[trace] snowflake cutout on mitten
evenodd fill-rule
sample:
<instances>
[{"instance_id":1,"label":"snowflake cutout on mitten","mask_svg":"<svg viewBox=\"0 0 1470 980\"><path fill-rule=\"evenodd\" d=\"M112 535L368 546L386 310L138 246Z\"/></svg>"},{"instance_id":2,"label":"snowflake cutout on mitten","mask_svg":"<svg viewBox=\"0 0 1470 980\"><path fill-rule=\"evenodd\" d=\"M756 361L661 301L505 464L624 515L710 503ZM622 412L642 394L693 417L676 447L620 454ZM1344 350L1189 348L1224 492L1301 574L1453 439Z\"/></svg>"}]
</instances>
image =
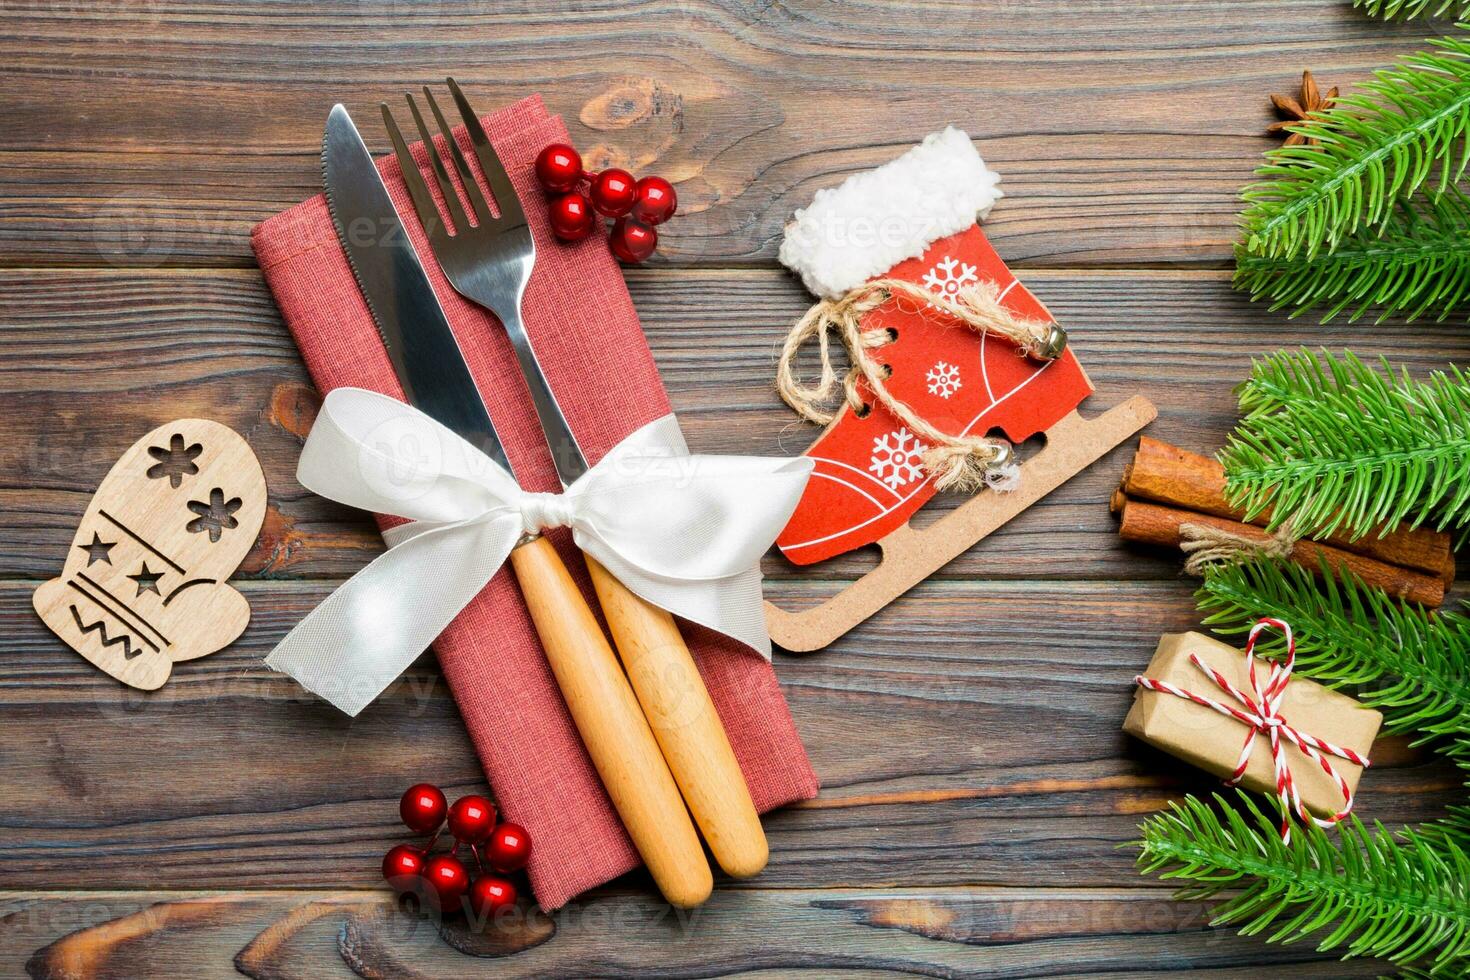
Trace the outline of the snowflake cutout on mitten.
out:
<instances>
[{"instance_id":1,"label":"snowflake cutout on mitten","mask_svg":"<svg viewBox=\"0 0 1470 980\"><path fill-rule=\"evenodd\" d=\"M944 399L948 399L962 387L958 367L943 361L938 361L926 376L929 393Z\"/></svg>"},{"instance_id":2,"label":"snowflake cutout on mitten","mask_svg":"<svg viewBox=\"0 0 1470 980\"><path fill-rule=\"evenodd\" d=\"M179 488L184 477L194 475L200 471L196 461L203 451L203 445L197 442L186 446L186 442L182 434L176 433L172 435L169 447L150 446L147 451L152 458L158 461L145 472L149 479L169 479L171 487L175 489Z\"/></svg>"},{"instance_id":3,"label":"snowflake cutout on mitten","mask_svg":"<svg viewBox=\"0 0 1470 980\"><path fill-rule=\"evenodd\" d=\"M226 501L222 488L215 488L211 491L209 501L188 501L186 505L189 510L199 516L187 523L186 530L191 533L208 533L210 543L218 543L224 530L238 527L239 523L234 514L242 505L242 499L237 497Z\"/></svg>"},{"instance_id":4,"label":"snowflake cutout on mitten","mask_svg":"<svg viewBox=\"0 0 1470 980\"><path fill-rule=\"evenodd\" d=\"M923 476L921 461L922 454L929 448L903 426L895 431L874 439L869 471L889 487L895 490Z\"/></svg>"},{"instance_id":5,"label":"snowflake cutout on mitten","mask_svg":"<svg viewBox=\"0 0 1470 980\"><path fill-rule=\"evenodd\" d=\"M976 266L961 261L946 255L923 276L923 285L930 291L941 295L953 301L961 289L979 283Z\"/></svg>"}]
</instances>

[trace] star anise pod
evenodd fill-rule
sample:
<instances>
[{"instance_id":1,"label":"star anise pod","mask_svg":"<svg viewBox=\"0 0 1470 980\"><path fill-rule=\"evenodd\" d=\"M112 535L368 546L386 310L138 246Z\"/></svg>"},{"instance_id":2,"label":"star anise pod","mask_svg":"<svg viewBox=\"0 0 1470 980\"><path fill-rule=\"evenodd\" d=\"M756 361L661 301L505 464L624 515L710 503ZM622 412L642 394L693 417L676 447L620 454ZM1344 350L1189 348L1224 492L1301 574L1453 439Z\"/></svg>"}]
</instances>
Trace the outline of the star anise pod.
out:
<instances>
[{"instance_id":1,"label":"star anise pod","mask_svg":"<svg viewBox=\"0 0 1470 980\"><path fill-rule=\"evenodd\" d=\"M1334 106L1340 90L1334 86L1324 96L1320 91L1310 71L1303 71L1300 99L1285 95L1271 95L1271 101L1282 120L1271 124L1267 131L1273 134L1282 133L1289 126L1309 119L1313 114L1322 112ZM1298 145L1315 145L1318 141L1297 132L1290 132L1283 144L1288 147Z\"/></svg>"}]
</instances>

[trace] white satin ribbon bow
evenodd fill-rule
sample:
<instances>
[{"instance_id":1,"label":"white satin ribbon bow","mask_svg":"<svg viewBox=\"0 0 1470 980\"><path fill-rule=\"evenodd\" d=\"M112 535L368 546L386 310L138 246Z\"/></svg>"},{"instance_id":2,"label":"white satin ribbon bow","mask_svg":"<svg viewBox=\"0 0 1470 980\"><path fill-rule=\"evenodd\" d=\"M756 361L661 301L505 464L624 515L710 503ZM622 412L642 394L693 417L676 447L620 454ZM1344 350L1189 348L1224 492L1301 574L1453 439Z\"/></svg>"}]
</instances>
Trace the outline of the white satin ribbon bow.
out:
<instances>
[{"instance_id":1,"label":"white satin ribbon bow","mask_svg":"<svg viewBox=\"0 0 1470 980\"><path fill-rule=\"evenodd\" d=\"M281 641L265 662L350 715L355 715L403 672L490 580L525 533L553 527L571 526L576 544L642 598L676 615L717 630L770 658L758 562L792 514L814 464L811 459L689 455L672 414L634 431L562 494L526 492L489 457L421 412L394 399L362 389L342 388L328 394L299 459L298 479L310 491L356 508L410 519L383 534L389 549L324 600Z\"/></svg>"}]
</instances>

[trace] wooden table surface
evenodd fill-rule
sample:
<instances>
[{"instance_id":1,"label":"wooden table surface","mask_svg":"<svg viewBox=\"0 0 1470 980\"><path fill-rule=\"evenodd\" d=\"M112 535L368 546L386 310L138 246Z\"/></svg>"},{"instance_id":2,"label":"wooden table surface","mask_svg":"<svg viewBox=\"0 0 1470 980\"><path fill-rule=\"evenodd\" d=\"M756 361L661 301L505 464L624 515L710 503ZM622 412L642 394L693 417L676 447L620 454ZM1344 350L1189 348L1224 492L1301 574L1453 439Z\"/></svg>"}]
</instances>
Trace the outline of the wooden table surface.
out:
<instances>
[{"instance_id":1,"label":"wooden table surface","mask_svg":"<svg viewBox=\"0 0 1470 980\"><path fill-rule=\"evenodd\" d=\"M445 935L392 911L376 870L385 848L402 839L394 801L408 783L427 778L456 793L486 788L432 655L412 668L409 689L349 721L262 667L260 658L311 606L382 547L363 517L303 492L292 473L317 400L248 248L251 225L317 191L320 128L334 100L354 108L371 146L387 147L373 105L452 71L484 108L539 91L585 150L676 181L683 206L655 260L627 275L658 363L696 451L797 453L812 436L772 393L773 347L810 298L774 262L782 221L815 193L951 122L971 132L1008 193L984 226L998 250L1065 324L1098 389L1089 412L1142 392L1161 408L1153 434L1203 452L1216 449L1235 418L1231 391L1256 353L1304 342L1391 356L1419 372L1470 356L1470 335L1457 325L1316 325L1254 307L1228 286L1236 195L1267 146L1268 93L1291 91L1305 66L1327 85L1355 83L1410 49L1425 29L1374 23L1342 0L1033 0L548 2L61 0L0 6L0 648L0 973L41 977L333 977L785 975L792 972L1022 977L1208 970L1218 977L1373 975L1380 968L1210 929L1199 906L1171 903L1169 887L1136 875L1126 843L1143 816L1212 781L1122 736L1130 682L1162 633L1198 623L1178 558L1120 546L1105 503L1126 455L1121 448L824 652L777 657L777 670L824 788L820 799L770 816L771 866L754 881L721 884L707 908L674 916L635 874L505 936ZM50 636L30 610L30 592L59 568L91 491L121 450L158 422L189 414L219 419L247 435L263 460L271 490L265 533L240 574L255 618L232 649L182 667L158 694L130 695ZM1361 813L1395 824L1434 816L1463 794L1453 769L1390 739L1363 784ZM872 564L859 555L804 573L771 558L768 590L784 604L832 593Z\"/></svg>"}]
</instances>

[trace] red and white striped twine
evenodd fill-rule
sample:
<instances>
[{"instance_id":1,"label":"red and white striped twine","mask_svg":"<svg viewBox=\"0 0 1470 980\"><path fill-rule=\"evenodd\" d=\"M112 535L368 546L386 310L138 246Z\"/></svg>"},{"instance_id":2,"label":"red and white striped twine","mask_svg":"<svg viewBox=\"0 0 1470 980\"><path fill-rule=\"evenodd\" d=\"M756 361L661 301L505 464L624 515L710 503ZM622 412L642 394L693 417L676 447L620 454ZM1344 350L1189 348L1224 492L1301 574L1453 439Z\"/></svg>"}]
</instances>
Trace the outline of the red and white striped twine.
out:
<instances>
[{"instance_id":1,"label":"red and white striped twine","mask_svg":"<svg viewBox=\"0 0 1470 980\"><path fill-rule=\"evenodd\" d=\"M1347 817L1355 804L1352 789L1323 753L1367 767L1370 760L1356 752L1294 729L1279 712L1294 667L1295 643L1290 625L1280 620L1264 617L1251 628L1245 651L1253 697L1233 686L1227 678L1201 661L1197 654L1190 654L1190 661L1245 710L1192 692L1167 682L1139 675L1134 682L1148 690L1171 694L1232 717L1249 727L1237 766L1226 785L1237 785L1247 769L1257 733L1267 735L1272 753L1277 794L1283 808L1282 839L1289 844L1291 836L1290 814L1295 811L1303 821L1310 820L1323 827L1330 827ZM1344 807L1325 819L1311 815L1301 799L1285 756L1285 743L1293 744L1308 758L1317 763L1334 781L1344 797ZM1272 662L1263 682L1257 671L1257 662L1253 654L1259 633L1271 626L1285 634L1288 653L1284 661Z\"/></svg>"}]
</instances>

